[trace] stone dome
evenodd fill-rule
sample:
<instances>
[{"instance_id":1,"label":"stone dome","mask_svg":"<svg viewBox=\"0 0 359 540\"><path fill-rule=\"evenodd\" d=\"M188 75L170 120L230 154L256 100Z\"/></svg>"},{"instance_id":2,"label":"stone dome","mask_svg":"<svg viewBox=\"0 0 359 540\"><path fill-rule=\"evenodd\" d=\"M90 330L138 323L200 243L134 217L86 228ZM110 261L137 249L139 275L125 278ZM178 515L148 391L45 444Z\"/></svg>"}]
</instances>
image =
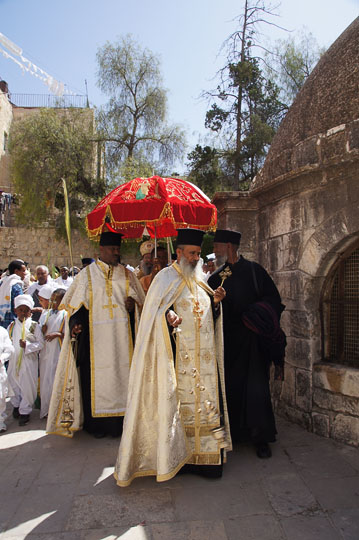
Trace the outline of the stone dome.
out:
<instances>
[{"instance_id":1,"label":"stone dome","mask_svg":"<svg viewBox=\"0 0 359 540\"><path fill-rule=\"evenodd\" d=\"M297 174L304 169L320 167L325 160L329 160L342 151L342 154L353 149L358 150L359 122L354 122L359 116L359 16L353 22L332 45L321 58L302 88L282 122L274 139L263 167L252 184L254 190L289 176ZM332 143L337 133L342 133L341 137L346 144L346 149ZM347 134L345 142L343 132Z\"/></svg>"}]
</instances>

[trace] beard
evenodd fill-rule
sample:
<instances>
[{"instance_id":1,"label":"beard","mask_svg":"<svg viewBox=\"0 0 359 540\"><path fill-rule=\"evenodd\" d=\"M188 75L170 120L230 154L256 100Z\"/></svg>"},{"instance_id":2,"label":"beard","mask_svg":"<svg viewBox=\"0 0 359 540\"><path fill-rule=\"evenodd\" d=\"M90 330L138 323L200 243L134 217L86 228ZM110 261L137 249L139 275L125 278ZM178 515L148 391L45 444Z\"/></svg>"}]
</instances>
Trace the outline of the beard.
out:
<instances>
[{"instance_id":1,"label":"beard","mask_svg":"<svg viewBox=\"0 0 359 540\"><path fill-rule=\"evenodd\" d=\"M220 255L222 256L216 256L215 265L216 263L216 268L218 268L225 264L227 259L228 258L224 255Z\"/></svg>"},{"instance_id":2,"label":"beard","mask_svg":"<svg viewBox=\"0 0 359 540\"><path fill-rule=\"evenodd\" d=\"M140 264L140 268L145 276L149 275L151 272L152 268L152 264L148 264L143 261L141 261Z\"/></svg>"},{"instance_id":3,"label":"beard","mask_svg":"<svg viewBox=\"0 0 359 540\"><path fill-rule=\"evenodd\" d=\"M203 278L202 263L199 261L195 261L195 265L194 263L189 263L187 259L183 256L180 260L179 263L182 273L185 278L186 279L190 279L203 280Z\"/></svg>"}]
</instances>

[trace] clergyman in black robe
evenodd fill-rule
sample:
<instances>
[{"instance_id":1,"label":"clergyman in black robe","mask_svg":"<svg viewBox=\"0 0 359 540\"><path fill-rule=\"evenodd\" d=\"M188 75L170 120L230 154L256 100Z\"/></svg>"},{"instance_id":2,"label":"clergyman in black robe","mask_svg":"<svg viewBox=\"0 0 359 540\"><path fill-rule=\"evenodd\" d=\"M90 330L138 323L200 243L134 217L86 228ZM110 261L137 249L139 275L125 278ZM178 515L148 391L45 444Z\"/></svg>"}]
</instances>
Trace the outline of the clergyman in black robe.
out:
<instances>
[{"instance_id":1,"label":"clergyman in black robe","mask_svg":"<svg viewBox=\"0 0 359 540\"><path fill-rule=\"evenodd\" d=\"M214 250L218 262L222 265L209 277L208 284L214 289L221 285L224 270L228 272L223 285L226 291L226 296L222 302L224 338L224 358L227 401L232 441L236 442L251 441L256 445L258 457L271 457L271 451L268 443L275 441L277 432L271 399L269 380L271 361L275 355L276 377L282 378L285 341L284 333L280 331L281 343L272 355L274 348L268 345L268 341L247 326L245 322L246 316L255 310L256 306L268 308L274 319L273 323L279 328L279 319L283 307L279 293L273 281L264 268L258 264L237 255L241 234L233 231L217 230L214 241Z\"/></svg>"}]
</instances>

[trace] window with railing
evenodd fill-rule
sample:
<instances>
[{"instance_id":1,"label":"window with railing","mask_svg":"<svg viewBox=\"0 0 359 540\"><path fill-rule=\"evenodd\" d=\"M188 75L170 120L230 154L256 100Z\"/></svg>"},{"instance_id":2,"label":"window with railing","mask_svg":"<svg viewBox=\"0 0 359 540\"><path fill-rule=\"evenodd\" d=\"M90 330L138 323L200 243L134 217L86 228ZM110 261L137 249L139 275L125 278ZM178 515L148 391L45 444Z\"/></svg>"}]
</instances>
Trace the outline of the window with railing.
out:
<instances>
[{"instance_id":1,"label":"window with railing","mask_svg":"<svg viewBox=\"0 0 359 540\"><path fill-rule=\"evenodd\" d=\"M344 254L336 264L331 274L327 283L327 287L323 302L324 326L324 359L328 361L341 364L352 367L359 368L359 246L357 245L353 248Z\"/></svg>"}]
</instances>

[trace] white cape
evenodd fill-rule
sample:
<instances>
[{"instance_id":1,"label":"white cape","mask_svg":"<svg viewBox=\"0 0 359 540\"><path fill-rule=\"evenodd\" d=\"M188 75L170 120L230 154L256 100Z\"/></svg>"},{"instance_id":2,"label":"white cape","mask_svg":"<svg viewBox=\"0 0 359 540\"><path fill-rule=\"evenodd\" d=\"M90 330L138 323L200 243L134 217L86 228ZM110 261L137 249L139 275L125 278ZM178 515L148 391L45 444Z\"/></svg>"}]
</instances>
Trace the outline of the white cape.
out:
<instances>
[{"instance_id":1,"label":"white cape","mask_svg":"<svg viewBox=\"0 0 359 540\"><path fill-rule=\"evenodd\" d=\"M119 486L128 486L135 477L154 475L158 481L166 481L173 477L178 471L191 457L192 453L181 416L174 361L166 317L166 312L175 302L185 287L185 281L176 269L177 265L173 265L159 272L154 279L147 295L141 318L130 375L127 406L123 432L114 474ZM223 341L221 315L217 322L215 332L217 365L223 392L224 419L226 431L226 450L231 450L231 443L224 387ZM206 284L201 281L197 284L213 296L213 290Z\"/></svg>"},{"instance_id":2,"label":"white cape","mask_svg":"<svg viewBox=\"0 0 359 540\"><path fill-rule=\"evenodd\" d=\"M144 300L143 289L134 274L120 265L114 267L111 286L113 290L111 298L107 297L105 278L102 270L109 270L108 266L99 261L91 264L80 272L67 291L60 307L66 309L68 315L63 343L57 367L50 404L46 432L71 437L73 432L82 428L83 416L80 379L70 340L69 323L70 317L83 306L89 311L90 349L92 399L91 400L92 413L94 417L124 415L125 411L130 364L132 359L132 337L129 316L125 307L125 300L129 295L136 301L135 320L137 324ZM70 415L71 426L64 424ZM113 309L107 309L111 304Z\"/></svg>"}]
</instances>

